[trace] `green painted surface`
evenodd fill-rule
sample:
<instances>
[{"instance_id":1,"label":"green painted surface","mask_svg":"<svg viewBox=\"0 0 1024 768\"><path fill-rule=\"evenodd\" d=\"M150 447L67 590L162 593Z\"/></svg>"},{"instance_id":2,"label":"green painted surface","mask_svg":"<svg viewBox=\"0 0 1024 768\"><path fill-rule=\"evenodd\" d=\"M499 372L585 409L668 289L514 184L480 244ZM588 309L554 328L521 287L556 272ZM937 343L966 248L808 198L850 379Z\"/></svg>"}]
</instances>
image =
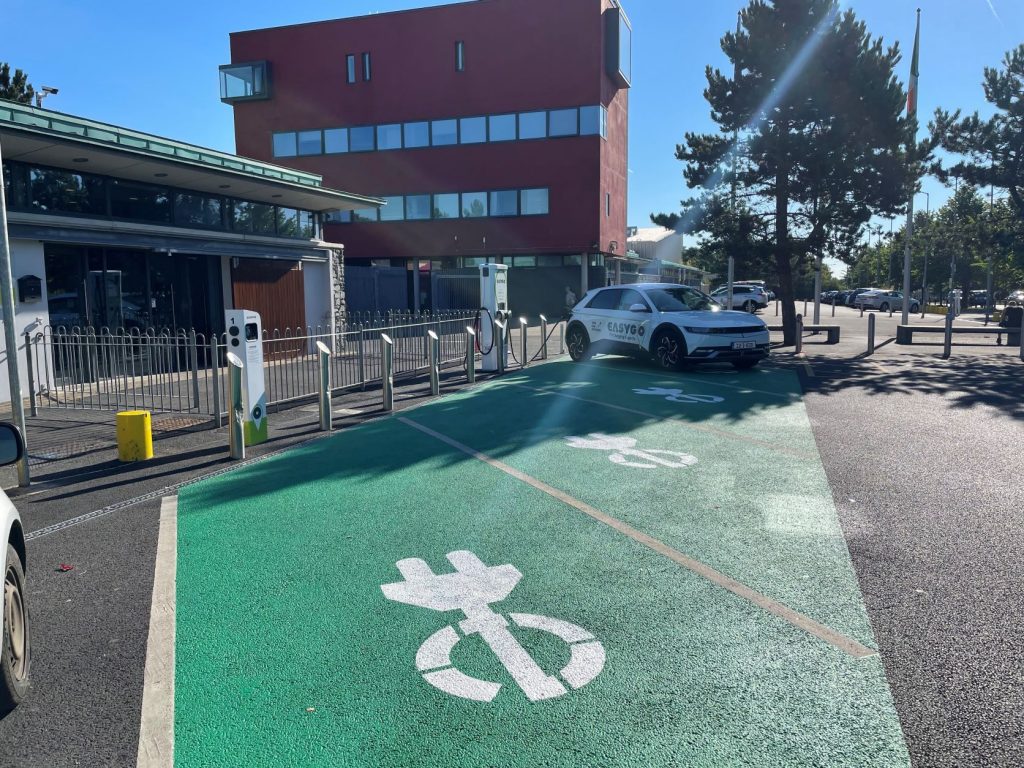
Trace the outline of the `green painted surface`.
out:
<instances>
[{"instance_id":1,"label":"green painted surface","mask_svg":"<svg viewBox=\"0 0 1024 768\"><path fill-rule=\"evenodd\" d=\"M364 426L182 491L179 506L175 747L178 766L708 766L753 765L906 766L908 761L879 658L855 660L549 496L392 418ZM620 384L647 388L658 373L554 363L405 414L547 482L869 645L873 642L794 380L777 371L755 378L762 393L742 393L699 411L652 397L622 396ZM506 600L490 606L500 614L533 613L573 622L594 634L606 649L606 666L592 682L559 698L531 704L478 635L461 638L450 657L461 672L504 685L490 704L455 698L428 685L414 667L417 649L432 633L465 617L388 601L379 586L401 580L395 561L419 556L439 574L453 571L445 554L469 549L489 565L514 564L524 576ZM569 448L563 438L595 431L635 438L638 446L691 452L699 463L686 469L646 470L615 465L601 452ZM566 644L538 630L514 629L517 639L550 675L568 663ZM554 395L547 389L568 380L564 393L645 411L648 417ZM761 444L774 441L803 457Z\"/></svg>"}]
</instances>

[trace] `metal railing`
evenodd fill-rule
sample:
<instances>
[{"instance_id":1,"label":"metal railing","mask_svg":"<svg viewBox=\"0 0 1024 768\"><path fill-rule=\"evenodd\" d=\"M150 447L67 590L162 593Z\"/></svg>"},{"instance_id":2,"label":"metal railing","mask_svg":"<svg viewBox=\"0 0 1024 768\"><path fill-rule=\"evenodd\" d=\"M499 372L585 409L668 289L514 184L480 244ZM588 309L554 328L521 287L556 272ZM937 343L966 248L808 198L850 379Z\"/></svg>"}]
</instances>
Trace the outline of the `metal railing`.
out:
<instances>
[{"instance_id":1,"label":"metal railing","mask_svg":"<svg viewBox=\"0 0 1024 768\"><path fill-rule=\"evenodd\" d=\"M226 366L227 336L208 338L193 331L57 328L48 327L24 336L31 414L36 415L40 407L91 410L141 409L209 417L219 425L227 414L228 386ZM403 313L346 316L334 335L326 328L308 328L265 331L262 338L267 405L276 406L318 397L320 379L317 341L330 349L332 393L379 382L383 374L383 333L393 340L394 375L396 379L424 374L430 369L430 331L437 335L437 361L440 368L465 364L468 326L472 323L476 313L463 311L415 316Z\"/></svg>"}]
</instances>

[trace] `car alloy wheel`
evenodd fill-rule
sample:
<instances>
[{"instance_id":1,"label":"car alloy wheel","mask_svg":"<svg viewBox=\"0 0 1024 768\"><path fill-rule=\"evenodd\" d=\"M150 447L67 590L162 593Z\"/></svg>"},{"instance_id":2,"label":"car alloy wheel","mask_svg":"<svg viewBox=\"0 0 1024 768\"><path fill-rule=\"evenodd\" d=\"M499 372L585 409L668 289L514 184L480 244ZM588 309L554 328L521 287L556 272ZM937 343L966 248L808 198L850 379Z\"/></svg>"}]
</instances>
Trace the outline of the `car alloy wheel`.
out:
<instances>
[{"instance_id":1,"label":"car alloy wheel","mask_svg":"<svg viewBox=\"0 0 1024 768\"><path fill-rule=\"evenodd\" d=\"M586 358L589 345L589 340L585 331L581 328L577 326L570 328L567 338L567 346L570 357L574 361L580 361Z\"/></svg>"},{"instance_id":2,"label":"car alloy wheel","mask_svg":"<svg viewBox=\"0 0 1024 768\"><path fill-rule=\"evenodd\" d=\"M883 312L888 312L890 307L891 306L887 303L883 303L880 307L880 311Z\"/></svg>"},{"instance_id":3,"label":"car alloy wheel","mask_svg":"<svg viewBox=\"0 0 1024 768\"><path fill-rule=\"evenodd\" d=\"M25 602L24 577L20 559L14 548L8 545L2 595L4 624L3 634L0 638L0 716L15 707L27 695L31 660L31 637L29 612Z\"/></svg>"},{"instance_id":4,"label":"car alloy wheel","mask_svg":"<svg viewBox=\"0 0 1024 768\"><path fill-rule=\"evenodd\" d=\"M678 370L681 366L682 362L686 355L685 343L677 334L670 331L663 331L658 334L653 347L654 357L659 366L666 370Z\"/></svg>"}]
</instances>

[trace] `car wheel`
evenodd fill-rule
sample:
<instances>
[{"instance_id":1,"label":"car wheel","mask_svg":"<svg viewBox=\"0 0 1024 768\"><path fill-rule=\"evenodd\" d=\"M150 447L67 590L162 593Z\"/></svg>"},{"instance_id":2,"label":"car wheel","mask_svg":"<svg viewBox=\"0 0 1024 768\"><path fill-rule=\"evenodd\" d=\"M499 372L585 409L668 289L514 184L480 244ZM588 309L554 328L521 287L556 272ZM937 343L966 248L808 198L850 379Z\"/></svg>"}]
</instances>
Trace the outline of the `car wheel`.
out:
<instances>
[{"instance_id":1,"label":"car wheel","mask_svg":"<svg viewBox=\"0 0 1024 768\"><path fill-rule=\"evenodd\" d=\"M750 300L746 300L742 305L743 311L750 313L754 313L755 306L754 302Z\"/></svg>"},{"instance_id":2,"label":"car wheel","mask_svg":"<svg viewBox=\"0 0 1024 768\"><path fill-rule=\"evenodd\" d=\"M732 362L732 365L738 370L742 371L751 369L757 365L759 361L758 359L740 359Z\"/></svg>"},{"instance_id":3,"label":"car wheel","mask_svg":"<svg viewBox=\"0 0 1024 768\"><path fill-rule=\"evenodd\" d=\"M31 657L31 640L29 613L25 598L25 583L24 572L20 558L12 546L8 545L3 586L3 601L4 623L0 649L0 716L10 711L22 701L28 692Z\"/></svg>"},{"instance_id":4,"label":"car wheel","mask_svg":"<svg viewBox=\"0 0 1024 768\"><path fill-rule=\"evenodd\" d=\"M882 303L880 307L880 311L883 312L888 312L890 307L891 306L887 303Z\"/></svg>"},{"instance_id":5,"label":"car wheel","mask_svg":"<svg viewBox=\"0 0 1024 768\"><path fill-rule=\"evenodd\" d=\"M567 334L566 341L569 354L572 360L576 363L590 358L590 342L588 333L579 323L569 326Z\"/></svg>"},{"instance_id":6,"label":"car wheel","mask_svg":"<svg viewBox=\"0 0 1024 768\"><path fill-rule=\"evenodd\" d=\"M672 329L665 329L657 332L651 344L651 354L656 364L664 370L677 371L681 369L687 354L685 341L679 332Z\"/></svg>"}]
</instances>

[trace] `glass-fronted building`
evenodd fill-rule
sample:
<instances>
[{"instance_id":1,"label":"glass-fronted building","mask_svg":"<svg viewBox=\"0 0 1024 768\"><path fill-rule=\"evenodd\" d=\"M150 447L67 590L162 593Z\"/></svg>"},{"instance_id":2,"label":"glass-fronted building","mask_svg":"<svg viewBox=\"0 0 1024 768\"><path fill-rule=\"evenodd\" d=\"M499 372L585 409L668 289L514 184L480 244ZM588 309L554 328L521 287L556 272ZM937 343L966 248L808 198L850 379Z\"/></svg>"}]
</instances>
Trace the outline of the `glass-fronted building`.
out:
<instances>
[{"instance_id":1,"label":"glass-fronted building","mask_svg":"<svg viewBox=\"0 0 1024 768\"><path fill-rule=\"evenodd\" d=\"M15 312L18 338L46 327L194 330L205 335L223 331L224 309L245 308L261 312L265 328L316 326L330 327L345 305L341 285L342 246L322 239L323 218L375 210L382 201L323 187L320 176L22 104L0 100L0 145L3 155L3 178L14 278L21 285L39 285L39 290L17 291ZM0 399L9 399L2 381Z\"/></svg>"}]
</instances>

